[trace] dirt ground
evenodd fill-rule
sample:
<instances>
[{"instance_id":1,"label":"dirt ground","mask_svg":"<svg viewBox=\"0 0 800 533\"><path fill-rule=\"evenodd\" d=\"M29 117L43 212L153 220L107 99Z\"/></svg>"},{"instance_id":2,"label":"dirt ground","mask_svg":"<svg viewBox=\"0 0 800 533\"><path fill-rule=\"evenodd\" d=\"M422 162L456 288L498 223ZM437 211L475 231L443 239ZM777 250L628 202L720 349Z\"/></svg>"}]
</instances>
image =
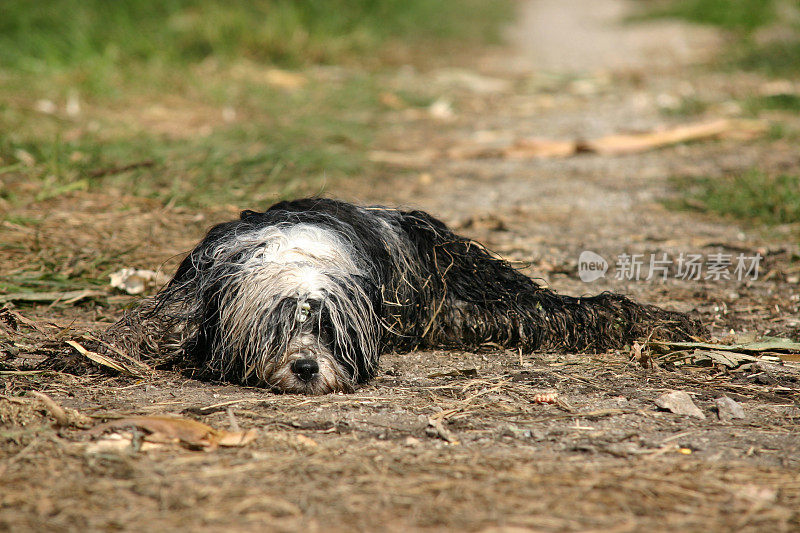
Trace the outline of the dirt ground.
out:
<instances>
[{"instance_id":1,"label":"dirt ground","mask_svg":"<svg viewBox=\"0 0 800 533\"><path fill-rule=\"evenodd\" d=\"M179 373L160 371L145 379L94 373L29 371L50 347L112 323L131 297L113 296L108 305L27 306L1 316L0 355L28 363L0 376L0 530L246 530L695 531L800 531L800 365L796 362L756 362L735 368L674 364L646 348L643 357L629 349L600 355L436 352L385 355L377 378L353 394L307 397L189 379ZM706 118L737 116L735 101L770 83L757 75L716 71L692 64L714 52L720 36L671 22L614 27L626 4L615 0L573 1L543 0L527 2L511 35L514 49L490 50L475 59L473 69L399 70L390 80L397 88L438 87L447 98L425 117L398 108L383 131L373 158L385 162L381 177L339 184L328 193L350 200L412 206L427 210L511 260L525 262L524 271L566 295L618 290L639 300L697 314L717 338L751 333L797 338L800 333L797 246L789 237L796 228L750 229L732 222L662 207L670 176L717 176L753 168L799 172L797 148L784 138L726 139L677 145L634 155L581 154L564 158L473 156L476 147L505 146L523 137L588 138L696 120L662 111L686 96L710 102ZM36 236L6 224L3 238L16 242L37 239L38 253L74 255L75 268L96 254L111 256L134 247L128 256L132 266L170 269L211 224L234 215L232 207L199 213L138 199L75 192L42 205L48 214ZM145 449L100 450L79 427L57 427L41 401L23 392L42 391L58 404L98 420L134 415L177 415L218 427L259 430L259 437L249 445L202 452L171 444ZM665 253L674 258L681 253L763 255L757 280L618 280L612 274L617 255ZM608 276L588 284L578 277L578 255L588 249L612 261ZM659 410L654 400L673 390L688 392L705 418ZM742 405L745 417L728 420L713 401L725 395Z\"/></svg>"}]
</instances>

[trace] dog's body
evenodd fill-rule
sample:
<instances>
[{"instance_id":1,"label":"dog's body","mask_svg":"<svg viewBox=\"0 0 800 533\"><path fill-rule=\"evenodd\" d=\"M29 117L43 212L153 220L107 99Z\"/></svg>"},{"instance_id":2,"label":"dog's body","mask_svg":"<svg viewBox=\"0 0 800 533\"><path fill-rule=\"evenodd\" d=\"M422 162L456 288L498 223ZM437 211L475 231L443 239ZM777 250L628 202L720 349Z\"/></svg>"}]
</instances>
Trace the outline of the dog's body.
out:
<instances>
[{"instance_id":1,"label":"dog's body","mask_svg":"<svg viewBox=\"0 0 800 533\"><path fill-rule=\"evenodd\" d=\"M168 286L127 315L110 330L113 338L131 352L152 356L162 355L197 362L222 379L266 385L289 392L321 393L350 390L376 373L380 352L421 348L476 348L487 345L518 348L527 353L535 350L592 351L618 347L650 334L682 339L704 331L700 325L685 315L637 303L611 292L584 299L558 295L520 273L475 242L454 234L440 221L423 212L359 206L327 199L307 199L276 204L264 213L245 211L238 220L215 226L181 264Z\"/></svg>"}]
</instances>

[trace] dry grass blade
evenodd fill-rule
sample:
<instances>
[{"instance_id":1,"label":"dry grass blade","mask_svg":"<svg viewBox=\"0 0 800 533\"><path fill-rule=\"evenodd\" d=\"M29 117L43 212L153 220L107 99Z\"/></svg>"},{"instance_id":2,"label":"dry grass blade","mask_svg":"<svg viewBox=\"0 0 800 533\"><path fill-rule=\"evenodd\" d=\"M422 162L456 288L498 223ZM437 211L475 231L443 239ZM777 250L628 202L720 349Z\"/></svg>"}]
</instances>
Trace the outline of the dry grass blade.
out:
<instances>
[{"instance_id":1,"label":"dry grass blade","mask_svg":"<svg viewBox=\"0 0 800 533\"><path fill-rule=\"evenodd\" d=\"M140 373L134 371L128 367L109 358L101 354L88 350L75 341L70 340L66 342L81 354L96 363L121 373L132 376L142 377Z\"/></svg>"},{"instance_id":2,"label":"dry grass blade","mask_svg":"<svg viewBox=\"0 0 800 533\"><path fill-rule=\"evenodd\" d=\"M91 334L87 334L82 337L88 340L101 343L105 347L126 360L144 373L152 373L153 369L145 363L129 355L112 344L105 341Z\"/></svg>"},{"instance_id":3,"label":"dry grass blade","mask_svg":"<svg viewBox=\"0 0 800 533\"><path fill-rule=\"evenodd\" d=\"M106 293L101 291L89 290L75 290L77 291L57 292L45 292L11 293L0 296L0 303L5 303L15 301L38 302L62 302L66 304L71 304L87 298L105 297Z\"/></svg>"}]
</instances>

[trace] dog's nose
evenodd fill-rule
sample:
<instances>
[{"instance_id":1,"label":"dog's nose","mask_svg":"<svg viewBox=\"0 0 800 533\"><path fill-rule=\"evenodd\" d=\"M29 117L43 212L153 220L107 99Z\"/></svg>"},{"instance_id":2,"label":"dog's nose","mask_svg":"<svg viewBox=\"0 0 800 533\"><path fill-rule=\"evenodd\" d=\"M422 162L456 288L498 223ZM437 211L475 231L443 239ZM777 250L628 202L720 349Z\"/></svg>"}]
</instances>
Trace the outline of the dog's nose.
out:
<instances>
[{"instance_id":1,"label":"dog's nose","mask_svg":"<svg viewBox=\"0 0 800 533\"><path fill-rule=\"evenodd\" d=\"M317 361L313 359L303 358L305 359L298 359L291 364L291 370L301 381L308 382L312 380L316 376L319 371L319 367Z\"/></svg>"}]
</instances>

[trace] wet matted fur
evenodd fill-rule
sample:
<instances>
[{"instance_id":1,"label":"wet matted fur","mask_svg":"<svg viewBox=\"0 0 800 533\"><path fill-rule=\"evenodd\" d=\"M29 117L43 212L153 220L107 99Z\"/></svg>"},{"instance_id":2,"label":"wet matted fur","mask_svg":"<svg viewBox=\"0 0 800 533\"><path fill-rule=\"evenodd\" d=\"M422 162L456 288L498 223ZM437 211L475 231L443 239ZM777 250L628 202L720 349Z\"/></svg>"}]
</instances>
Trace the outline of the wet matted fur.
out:
<instances>
[{"instance_id":1,"label":"wet matted fur","mask_svg":"<svg viewBox=\"0 0 800 533\"><path fill-rule=\"evenodd\" d=\"M525 276L475 242L455 234L440 221L425 212L360 206L329 199L316 198L277 203L265 212L243 211L240 219L214 226L182 263L167 287L128 313L108 331L112 340L135 356L195 364L217 378L272 387L284 391L318 394L348 390L374 376L381 352L422 348L476 349L486 345L518 348L523 352L546 350L581 352L618 348L640 337L683 339L704 334L703 326L686 315L635 302L623 296L608 292L590 297L572 297L557 294Z\"/></svg>"}]
</instances>

